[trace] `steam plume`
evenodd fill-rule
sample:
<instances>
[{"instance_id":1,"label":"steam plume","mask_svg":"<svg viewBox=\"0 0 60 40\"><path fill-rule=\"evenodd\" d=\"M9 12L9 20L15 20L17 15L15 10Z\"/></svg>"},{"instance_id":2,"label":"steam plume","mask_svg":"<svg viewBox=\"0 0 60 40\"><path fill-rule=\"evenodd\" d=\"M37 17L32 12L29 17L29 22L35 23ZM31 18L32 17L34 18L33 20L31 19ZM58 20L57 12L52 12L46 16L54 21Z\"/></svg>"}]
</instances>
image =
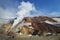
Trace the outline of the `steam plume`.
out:
<instances>
[{"instance_id":1,"label":"steam plume","mask_svg":"<svg viewBox=\"0 0 60 40\"><path fill-rule=\"evenodd\" d=\"M35 8L33 4L29 2L23 2L25 1L21 2L21 3L18 7L19 12L18 10L17 14L17 18L14 22L12 28L17 24L19 23L17 22L20 22L24 17L29 16L30 16L30 12L35 10Z\"/></svg>"}]
</instances>

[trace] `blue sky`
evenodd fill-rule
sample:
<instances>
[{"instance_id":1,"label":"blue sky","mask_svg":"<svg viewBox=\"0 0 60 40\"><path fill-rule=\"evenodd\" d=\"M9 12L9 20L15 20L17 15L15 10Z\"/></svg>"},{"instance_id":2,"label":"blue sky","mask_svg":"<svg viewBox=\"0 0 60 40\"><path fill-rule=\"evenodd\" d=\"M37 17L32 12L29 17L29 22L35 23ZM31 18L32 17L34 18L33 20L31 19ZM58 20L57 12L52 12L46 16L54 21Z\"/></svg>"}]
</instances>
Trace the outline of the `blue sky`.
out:
<instances>
[{"instance_id":1,"label":"blue sky","mask_svg":"<svg viewBox=\"0 0 60 40\"><path fill-rule=\"evenodd\" d=\"M32 12L31 15L38 15L42 14L42 15L55 16L60 16L60 0L4 0L0 0L0 18L4 18L9 16L9 18L16 17L16 12L18 11L18 7L22 1L26 2L29 1L31 3L33 3L37 11L38 12Z\"/></svg>"},{"instance_id":2,"label":"blue sky","mask_svg":"<svg viewBox=\"0 0 60 40\"><path fill-rule=\"evenodd\" d=\"M32 3L36 6L36 8L40 10L40 9L47 10L50 12L55 11L60 12L60 0L0 0L0 7L7 8L15 8L13 9L17 8L20 3L20 2L24 1L27 2L28 1Z\"/></svg>"}]
</instances>

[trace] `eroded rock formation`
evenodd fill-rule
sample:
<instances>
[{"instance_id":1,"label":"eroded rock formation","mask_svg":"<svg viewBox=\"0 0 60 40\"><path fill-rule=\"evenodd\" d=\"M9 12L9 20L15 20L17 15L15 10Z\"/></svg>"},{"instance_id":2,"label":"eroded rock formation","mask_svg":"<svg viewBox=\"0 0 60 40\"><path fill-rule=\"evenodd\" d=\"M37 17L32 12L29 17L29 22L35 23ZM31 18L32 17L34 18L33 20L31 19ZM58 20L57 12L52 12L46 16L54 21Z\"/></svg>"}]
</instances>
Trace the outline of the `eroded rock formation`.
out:
<instances>
[{"instance_id":1,"label":"eroded rock formation","mask_svg":"<svg viewBox=\"0 0 60 40\"><path fill-rule=\"evenodd\" d=\"M27 32L28 35L29 31L30 30L32 30L29 32L33 32L32 31L34 32L30 34L43 34L44 32L49 33L60 33L60 27L58 27L54 25L46 23L45 21L48 20L48 21L57 23L57 21L49 17L43 16L39 16L37 17L27 17L23 18L23 20L16 25L15 28L19 26L20 27L22 27L18 24L21 24L23 22L24 23L22 28L20 28L20 32L24 33L22 31ZM7 30L10 25L11 28L12 24L10 21L8 24L4 24L4 26L3 27ZM33 29L30 29L29 30L30 25ZM24 27L25 26L27 27ZM21 30L21 29L22 29L23 30Z\"/></svg>"}]
</instances>

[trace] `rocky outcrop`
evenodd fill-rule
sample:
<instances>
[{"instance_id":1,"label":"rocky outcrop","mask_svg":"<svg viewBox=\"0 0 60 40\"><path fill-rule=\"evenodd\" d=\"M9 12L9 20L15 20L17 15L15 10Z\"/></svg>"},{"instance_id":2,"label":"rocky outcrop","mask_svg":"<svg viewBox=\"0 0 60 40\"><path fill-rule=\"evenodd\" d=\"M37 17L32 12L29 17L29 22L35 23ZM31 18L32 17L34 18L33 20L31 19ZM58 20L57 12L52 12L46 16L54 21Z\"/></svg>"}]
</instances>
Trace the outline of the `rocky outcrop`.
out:
<instances>
[{"instance_id":1,"label":"rocky outcrop","mask_svg":"<svg viewBox=\"0 0 60 40\"><path fill-rule=\"evenodd\" d=\"M6 31L5 32L9 31L10 27L13 25L13 21L11 21L7 23L2 25L2 30Z\"/></svg>"},{"instance_id":2,"label":"rocky outcrop","mask_svg":"<svg viewBox=\"0 0 60 40\"><path fill-rule=\"evenodd\" d=\"M45 32L56 33L60 33L60 26L58 29L58 27L51 24L46 23L45 21L47 20L51 22L57 22L57 21L49 17L44 16L40 16L38 17L26 17L24 18L25 22L29 22L27 23L31 22L32 26L34 29L34 30L41 31L41 33ZM58 30L59 30L59 31L58 32Z\"/></svg>"},{"instance_id":3,"label":"rocky outcrop","mask_svg":"<svg viewBox=\"0 0 60 40\"><path fill-rule=\"evenodd\" d=\"M32 26L34 29L33 29L34 30L33 35L35 33L38 34L40 32L40 34L43 34L44 32L47 32L47 33L50 32L50 33L60 33L60 27L57 27L57 26L51 24L49 24L45 22L47 20L51 22L54 22L57 23L57 21L51 18L46 16L38 16L38 17L24 17L22 21L20 22L15 27L18 27L18 26L21 27L19 24L22 24L22 22L27 24L26 25L23 24L23 26L27 26L28 25L28 27L26 28L26 27L24 27L24 29L23 29L24 30L24 29L28 29L27 31L28 31L30 26ZM3 27L5 27L7 30L9 26L11 27L12 26L12 23L11 22L7 24L4 25ZM28 25L29 23L30 25ZM30 32L32 32L31 30ZM31 23L31 24L30 24ZM21 31L21 30L20 31Z\"/></svg>"}]
</instances>

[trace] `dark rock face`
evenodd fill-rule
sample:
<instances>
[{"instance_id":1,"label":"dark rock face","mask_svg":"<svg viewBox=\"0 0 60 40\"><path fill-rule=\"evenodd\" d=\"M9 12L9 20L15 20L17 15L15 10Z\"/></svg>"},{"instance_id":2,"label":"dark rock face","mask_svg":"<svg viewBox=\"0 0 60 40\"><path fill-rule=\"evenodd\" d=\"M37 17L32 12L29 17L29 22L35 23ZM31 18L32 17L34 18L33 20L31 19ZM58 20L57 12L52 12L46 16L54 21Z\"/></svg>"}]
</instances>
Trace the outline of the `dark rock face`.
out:
<instances>
[{"instance_id":1,"label":"dark rock face","mask_svg":"<svg viewBox=\"0 0 60 40\"><path fill-rule=\"evenodd\" d=\"M52 18L44 16L41 16L37 17L26 17L23 19L27 22L31 22L32 26L34 29L35 30L40 31L41 33L45 32L56 33L60 33L60 27L55 26L44 22L45 21L47 20L51 22L57 22L57 21L52 19ZM37 31L33 32L35 33Z\"/></svg>"}]
</instances>

